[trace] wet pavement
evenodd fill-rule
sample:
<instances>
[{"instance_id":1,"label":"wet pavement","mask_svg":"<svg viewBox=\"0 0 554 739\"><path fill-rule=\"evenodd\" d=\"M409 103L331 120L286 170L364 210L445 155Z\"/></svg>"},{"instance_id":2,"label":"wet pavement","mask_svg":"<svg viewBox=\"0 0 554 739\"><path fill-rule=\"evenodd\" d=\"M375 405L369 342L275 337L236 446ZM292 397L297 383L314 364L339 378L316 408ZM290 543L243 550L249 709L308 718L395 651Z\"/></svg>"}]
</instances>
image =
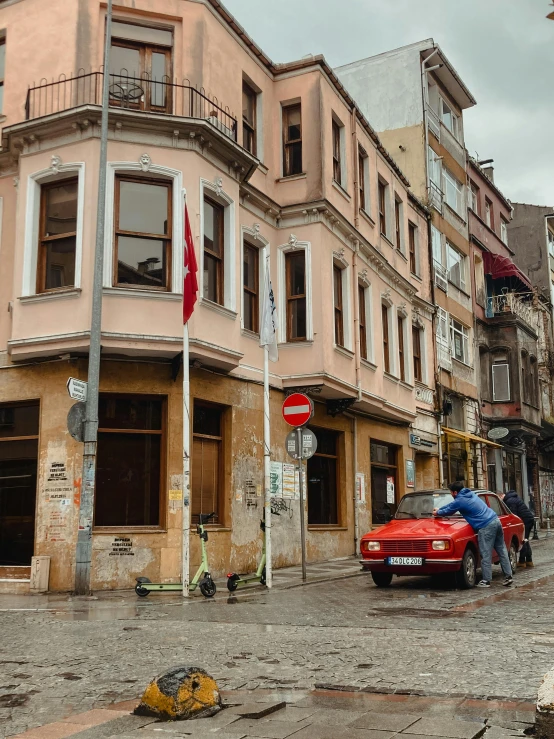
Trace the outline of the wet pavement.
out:
<instances>
[{"instance_id":1,"label":"wet pavement","mask_svg":"<svg viewBox=\"0 0 554 739\"><path fill-rule=\"evenodd\" d=\"M554 538L541 540L534 549L536 568L517 572L515 589L502 588L500 572L496 572L491 590L460 591L426 578L398 578L389 589L377 589L367 574L313 583L305 587L280 588L270 591L257 587L230 595L220 590L211 601L195 595L187 600L176 593L139 599L134 593L108 593L90 598L72 598L62 595L38 596L0 596L0 736L8 736L124 700L135 699L154 675L175 664L197 664L206 668L225 690L310 691L316 686L388 694L442 696L445 700L500 699L533 701L542 676L554 663Z\"/></svg>"}]
</instances>

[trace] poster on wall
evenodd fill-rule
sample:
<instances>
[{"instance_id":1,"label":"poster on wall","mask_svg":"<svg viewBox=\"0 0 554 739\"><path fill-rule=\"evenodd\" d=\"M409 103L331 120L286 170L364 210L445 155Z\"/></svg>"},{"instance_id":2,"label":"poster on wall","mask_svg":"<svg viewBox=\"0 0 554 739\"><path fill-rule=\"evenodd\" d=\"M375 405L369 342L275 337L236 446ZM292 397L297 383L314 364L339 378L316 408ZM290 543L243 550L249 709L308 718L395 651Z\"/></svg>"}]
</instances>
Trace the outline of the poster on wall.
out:
<instances>
[{"instance_id":1,"label":"poster on wall","mask_svg":"<svg viewBox=\"0 0 554 739\"><path fill-rule=\"evenodd\" d=\"M415 460L406 460L406 488L415 488Z\"/></svg>"},{"instance_id":2,"label":"poster on wall","mask_svg":"<svg viewBox=\"0 0 554 739\"><path fill-rule=\"evenodd\" d=\"M360 472L356 473L356 500L361 503L365 503L365 474Z\"/></svg>"},{"instance_id":3,"label":"poster on wall","mask_svg":"<svg viewBox=\"0 0 554 739\"><path fill-rule=\"evenodd\" d=\"M296 490L298 484L297 479L297 467L293 464L283 463L282 468L282 494L284 498L294 498Z\"/></svg>"},{"instance_id":4,"label":"poster on wall","mask_svg":"<svg viewBox=\"0 0 554 739\"><path fill-rule=\"evenodd\" d=\"M270 462L270 495L273 497L283 497L282 462Z\"/></svg>"},{"instance_id":5,"label":"poster on wall","mask_svg":"<svg viewBox=\"0 0 554 739\"><path fill-rule=\"evenodd\" d=\"M395 482L393 476L387 476L386 490L387 498L387 503L395 504Z\"/></svg>"}]
</instances>

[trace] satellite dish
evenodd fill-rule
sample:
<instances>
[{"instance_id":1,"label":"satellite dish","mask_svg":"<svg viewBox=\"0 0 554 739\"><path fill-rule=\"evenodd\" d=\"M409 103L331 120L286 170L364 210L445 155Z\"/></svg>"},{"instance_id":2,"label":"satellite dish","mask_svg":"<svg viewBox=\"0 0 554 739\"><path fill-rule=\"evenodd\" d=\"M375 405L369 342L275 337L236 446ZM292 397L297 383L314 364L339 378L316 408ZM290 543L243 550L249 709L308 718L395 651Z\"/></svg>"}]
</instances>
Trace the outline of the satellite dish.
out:
<instances>
[{"instance_id":1,"label":"satellite dish","mask_svg":"<svg viewBox=\"0 0 554 739\"><path fill-rule=\"evenodd\" d=\"M494 427L489 430L487 434L488 438L492 440L499 440L504 438L510 434L509 429L502 427Z\"/></svg>"}]
</instances>

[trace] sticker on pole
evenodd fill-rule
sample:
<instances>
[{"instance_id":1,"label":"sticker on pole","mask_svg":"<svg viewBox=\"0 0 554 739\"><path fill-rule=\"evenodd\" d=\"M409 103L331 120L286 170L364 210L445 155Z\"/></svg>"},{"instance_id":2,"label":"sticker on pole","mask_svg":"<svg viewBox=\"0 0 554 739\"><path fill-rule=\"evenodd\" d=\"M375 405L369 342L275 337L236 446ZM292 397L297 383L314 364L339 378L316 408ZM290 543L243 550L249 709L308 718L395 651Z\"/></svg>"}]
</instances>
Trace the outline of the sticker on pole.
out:
<instances>
[{"instance_id":1,"label":"sticker on pole","mask_svg":"<svg viewBox=\"0 0 554 739\"><path fill-rule=\"evenodd\" d=\"M296 430L289 432L285 441L286 450L290 457L297 460L299 459L309 459L317 452L317 439L314 433L308 429L303 429L300 433L301 439L301 448L299 454L299 445L298 440L299 432Z\"/></svg>"},{"instance_id":2,"label":"sticker on pole","mask_svg":"<svg viewBox=\"0 0 554 739\"><path fill-rule=\"evenodd\" d=\"M282 408L282 414L285 421L290 425L297 428L303 426L309 421L313 414L313 405L311 400L306 395L299 393L293 393L284 400Z\"/></svg>"}]
</instances>

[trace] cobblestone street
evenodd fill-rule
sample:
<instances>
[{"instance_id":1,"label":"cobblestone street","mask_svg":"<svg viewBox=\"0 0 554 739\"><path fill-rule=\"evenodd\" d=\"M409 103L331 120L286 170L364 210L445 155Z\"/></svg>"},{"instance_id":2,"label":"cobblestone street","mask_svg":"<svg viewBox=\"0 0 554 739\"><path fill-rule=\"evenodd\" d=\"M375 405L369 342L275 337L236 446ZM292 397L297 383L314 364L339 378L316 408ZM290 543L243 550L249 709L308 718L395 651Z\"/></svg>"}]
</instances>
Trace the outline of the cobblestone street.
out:
<instances>
[{"instance_id":1,"label":"cobblestone street","mask_svg":"<svg viewBox=\"0 0 554 739\"><path fill-rule=\"evenodd\" d=\"M4 596L0 598L0 735L8 736L89 710L138 697L152 676L177 663L199 664L210 672L223 690L284 690L296 694L320 686L385 693L393 692L458 699L478 698L534 701L541 678L552 665L554 654L554 537L536 543L534 570L517 571L515 588L505 591L497 571L490 591L459 591L426 578L395 579L390 589L378 590L367 574L287 589L242 591L231 598L221 587L213 601L194 596L184 604L178 595L151 596L141 601L132 593L104 594L95 599L71 599L66 596Z\"/></svg>"}]
</instances>

